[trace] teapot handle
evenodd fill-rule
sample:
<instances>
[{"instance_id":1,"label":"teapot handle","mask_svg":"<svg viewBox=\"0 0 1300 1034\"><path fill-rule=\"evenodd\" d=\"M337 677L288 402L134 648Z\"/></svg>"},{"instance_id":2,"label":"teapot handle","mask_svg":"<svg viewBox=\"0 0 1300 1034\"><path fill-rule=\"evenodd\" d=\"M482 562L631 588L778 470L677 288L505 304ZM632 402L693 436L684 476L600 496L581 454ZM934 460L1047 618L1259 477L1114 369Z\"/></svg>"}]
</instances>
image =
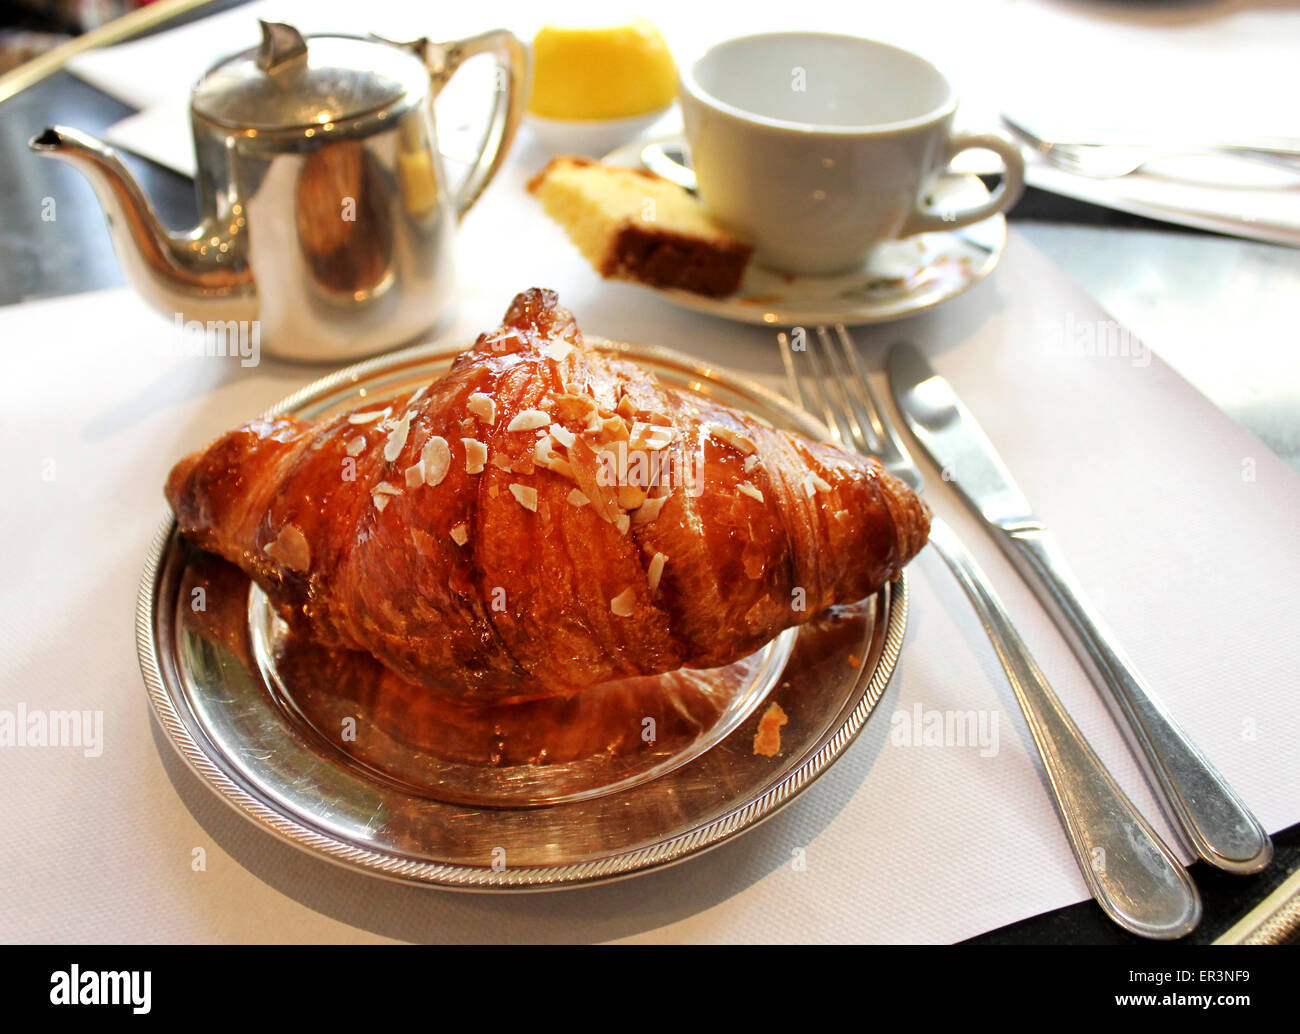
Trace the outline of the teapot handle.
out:
<instances>
[{"instance_id":1,"label":"teapot handle","mask_svg":"<svg viewBox=\"0 0 1300 1034\"><path fill-rule=\"evenodd\" d=\"M466 60L481 54L491 54L498 63L493 106L483 144L454 199L458 217L462 218L479 197L503 164L523 116L530 82L530 54L518 38L507 30L495 30L457 41L426 44L423 56L432 81L433 95L437 95Z\"/></svg>"}]
</instances>

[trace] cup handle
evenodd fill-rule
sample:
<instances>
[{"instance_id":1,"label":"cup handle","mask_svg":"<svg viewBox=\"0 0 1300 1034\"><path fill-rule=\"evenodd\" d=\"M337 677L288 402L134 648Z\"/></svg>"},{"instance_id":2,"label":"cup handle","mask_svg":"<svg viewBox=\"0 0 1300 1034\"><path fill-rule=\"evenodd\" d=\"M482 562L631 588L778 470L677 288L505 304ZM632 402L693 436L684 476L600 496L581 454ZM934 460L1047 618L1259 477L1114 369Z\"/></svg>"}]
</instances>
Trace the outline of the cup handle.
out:
<instances>
[{"instance_id":1,"label":"cup handle","mask_svg":"<svg viewBox=\"0 0 1300 1034\"><path fill-rule=\"evenodd\" d=\"M990 197L980 204L954 211L936 212L917 207L898 235L905 237L920 233L955 229L981 221L1009 209L1018 201L1024 190L1024 159L1017 145L996 133L979 134L953 134L948 145L948 163L960 152L970 149L986 149L995 152L1003 160L1004 170L1001 181Z\"/></svg>"},{"instance_id":2,"label":"cup handle","mask_svg":"<svg viewBox=\"0 0 1300 1034\"><path fill-rule=\"evenodd\" d=\"M651 140L640 151L640 160L643 167L693 193L697 191L698 187L694 171L671 155L665 147L666 140Z\"/></svg>"},{"instance_id":3,"label":"cup handle","mask_svg":"<svg viewBox=\"0 0 1300 1034\"><path fill-rule=\"evenodd\" d=\"M471 208L503 164L522 119L530 83L530 57L524 45L508 30L494 30L461 40L444 43L425 43L422 55L431 77L433 97L437 95L466 60L481 54L491 54L499 64L494 101L482 147L453 199L459 220Z\"/></svg>"}]
</instances>

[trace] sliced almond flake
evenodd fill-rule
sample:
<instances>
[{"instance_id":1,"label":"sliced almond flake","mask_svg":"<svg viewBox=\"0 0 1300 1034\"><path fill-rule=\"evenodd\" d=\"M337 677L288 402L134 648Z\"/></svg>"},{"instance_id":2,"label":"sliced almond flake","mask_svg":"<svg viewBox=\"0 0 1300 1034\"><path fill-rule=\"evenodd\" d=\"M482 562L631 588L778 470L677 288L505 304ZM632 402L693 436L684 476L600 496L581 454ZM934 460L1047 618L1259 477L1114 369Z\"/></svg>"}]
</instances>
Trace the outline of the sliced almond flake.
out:
<instances>
[{"instance_id":1,"label":"sliced almond flake","mask_svg":"<svg viewBox=\"0 0 1300 1034\"><path fill-rule=\"evenodd\" d=\"M432 436L424 446L421 452L421 463L424 473L424 481L427 486L434 487L440 484L446 476L450 467L451 456L449 446L446 440L439 436Z\"/></svg>"},{"instance_id":2,"label":"sliced almond flake","mask_svg":"<svg viewBox=\"0 0 1300 1034\"><path fill-rule=\"evenodd\" d=\"M376 493L372 493L372 501L377 511L382 512L388 504L391 496L384 494Z\"/></svg>"},{"instance_id":3,"label":"sliced almond flake","mask_svg":"<svg viewBox=\"0 0 1300 1034\"><path fill-rule=\"evenodd\" d=\"M611 441L627 441L630 437L629 429L624 419L616 415L608 418L602 422L600 430Z\"/></svg>"},{"instance_id":4,"label":"sliced almond flake","mask_svg":"<svg viewBox=\"0 0 1300 1034\"><path fill-rule=\"evenodd\" d=\"M375 493L391 495L397 495L401 494L401 489L392 485L386 481L381 481L371 490Z\"/></svg>"},{"instance_id":5,"label":"sliced almond flake","mask_svg":"<svg viewBox=\"0 0 1300 1034\"><path fill-rule=\"evenodd\" d=\"M514 497L521 506L536 513L537 507L538 495L535 488L511 482L508 487Z\"/></svg>"},{"instance_id":6,"label":"sliced almond flake","mask_svg":"<svg viewBox=\"0 0 1300 1034\"><path fill-rule=\"evenodd\" d=\"M761 503L764 502L764 497L761 491L749 482L742 482L737 485L737 490L741 493L754 499Z\"/></svg>"},{"instance_id":7,"label":"sliced almond flake","mask_svg":"<svg viewBox=\"0 0 1300 1034\"><path fill-rule=\"evenodd\" d=\"M508 328L501 328L487 336L487 340L483 342L481 350L496 353L516 350L518 346L527 344L526 340L517 328L512 327Z\"/></svg>"},{"instance_id":8,"label":"sliced almond flake","mask_svg":"<svg viewBox=\"0 0 1300 1034\"><path fill-rule=\"evenodd\" d=\"M363 435L359 435L351 440L346 444L346 452L348 456L356 457L366 448L367 440Z\"/></svg>"},{"instance_id":9,"label":"sliced almond flake","mask_svg":"<svg viewBox=\"0 0 1300 1034\"><path fill-rule=\"evenodd\" d=\"M589 415L587 422L584 428L584 433L598 433L602 430L603 424L602 418L598 410L593 409Z\"/></svg>"},{"instance_id":10,"label":"sliced almond flake","mask_svg":"<svg viewBox=\"0 0 1300 1034\"><path fill-rule=\"evenodd\" d=\"M647 494L643 488L635 485L618 486L617 493L619 506L626 510L635 510L645 502Z\"/></svg>"},{"instance_id":11,"label":"sliced almond flake","mask_svg":"<svg viewBox=\"0 0 1300 1034\"><path fill-rule=\"evenodd\" d=\"M496 417L496 407L494 399L483 393L475 392L468 397L467 406L471 413L482 422L488 425L494 425Z\"/></svg>"},{"instance_id":12,"label":"sliced almond flake","mask_svg":"<svg viewBox=\"0 0 1300 1034\"><path fill-rule=\"evenodd\" d=\"M632 419L635 415L637 410L634 402L630 395L624 394L621 398L616 408L616 412L625 419Z\"/></svg>"},{"instance_id":13,"label":"sliced almond flake","mask_svg":"<svg viewBox=\"0 0 1300 1034\"><path fill-rule=\"evenodd\" d=\"M626 514L619 514L615 520L615 526L620 534L626 535L630 527L630 517Z\"/></svg>"},{"instance_id":14,"label":"sliced almond flake","mask_svg":"<svg viewBox=\"0 0 1300 1034\"><path fill-rule=\"evenodd\" d=\"M550 358L556 361L562 361L571 353L575 350L575 346L568 342L561 339L554 339L548 343L544 350L545 354Z\"/></svg>"},{"instance_id":15,"label":"sliced almond flake","mask_svg":"<svg viewBox=\"0 0 1300 1034\"><path fill-rule=\"evenodd\" d=\"M676 435L675 428L657 425L649 425L649 434L644 436L642 440L646 447L652 450L660 450L666 448L674 439Z\"/></svg>"},{"instance_id":16,"label":"sliced almond flake","mask_svg":"<svg viewBox=\"0 0 1300 1034\"><path fill-rule=\"evenodd\" d=\"M492 456L490 462L499 469L507 471L511 469L512 463L511 459L505 454L498 452Z\"/></svg>"},{"instance_id":17,"label":"sliced almond flake","mask_svg":"<svg viewBox=\"0 0 1300 1034\"><path fill-rule=\"evenodd\" d=\"M742 434L731 429L717 425L711 425L710 430L711 435L726 443L745 455L753 454L756 450L755 444Z\"/></svg>"},{"instance_id":18,"label":"sliced almond flake","mask_svg":"<svg viewBox=\"0 0 1300 1034\"><path fill-rule=\"evenodd\" d=\"M291 523L285 525L278 534L276 539L263 547L264 553L273 560L295 572L304 573L310 568L310 549L306 538L297 526Z\"/></svg>"},{"instance_id":19,"label":"sliced almond flake","mask_svg":"<svg viewBox=\"0 0 1300 1034\"><path fill-rule=\"evenodd\" d=\"M477 474L482 472L487 461L488 449L484 444L472 438L462 438L461 441L466 453L466 474Z\"/></svg>"},{"instance_id":20,"label":"sliced almond flake","mask_svg":"<svg viewBox=\"0 0 1300 1034\"><path fill-rule=\"evenodd\" d=\"M422 398L432 382L428 382L414 392L407 402L407 407L408 411Z\"/></svg>"},{"instance_id":21,"label":"sliced almond flake","mask_svg":"<svg viewBox=\"0 0 1300 1034\"><path fill-rule=\"evenodd\" d=\"M647 573L647 579L649 590L653 596L657 592L663 571L668 558L661 552L656 552L648 566Z\"/></svg>"},{"instance_id":22,"label":"sliced almond flake","mask_svg":"<svg viewBox=\"0 0 1300 1034\"><path fill-rule=\"evenodd\" d=\"M676 430L672 427L638 421L633 424L630 434L631 444L643 446L648 449L657 451L667 447L675 437Z\"/></svg>"},{"instance_id":23,"label":"sliced almond flake","mask_svg":"<svg viewBox=\"0 0 1300 1034\"><path fill-rule=\"evenodd\" d=\"M554 450L554 442L547 432L536 444L532 458L536 465L555 472L570 480L575 480L572 464L565 460L562 455Z\"/></svg>"},{"instance_id":24,"label":"sliced almond flake","mask_svg":"<svg viewBox=\"0 0 1300 1034\"><path fill-rule=\"evenodd\" d=\"M834 512L834 516L837 521L844 523L848 521L850 517L849 512L845 509L840 509Z\"/></svg>"},{"instance_id":25,"label":"sliced almond flake","mask_svg":"<svg viewBox=\"0 0 1300 1034\"><path fill-rule=\"evenodd\" d=\"M468 533L466 525L462 523L454 527L450 531L450 536L455 543L459 546L464 546L468 540Z\"/></svg>"},{"instance_id":26,"label":"sliced almond flake","mask_svg":"<svg viewBox=\"0 0 1300 1034\"><path fill-rule=\"evenodd\" d=\"M593 510L602 521L613 523L618 513L617 496L613 486L605 483L608 479L602 476L603 461L589 442L581 438L570 453L572 477L576 485L591 502Z\"/></svg>"},{"instance_id":27,"label":"sliced almond flake","mask_svg":"<svg viewBox=\"0 0 1300 1034\"><path fill-rule=\"evenodd\" d=\"M551 421L550 415L544 411L535 409L527 409L519 412L510 422L507 426L507 431L512 432L533 430L547 426Z\"/></svg>"},{"instance_id":28,"label":"sliced almond flake","mask_svg":"<svg viewBox=\"0 0 1300 1034\"><path fill-rule=\"evenodd\" d=\"M385 443L383 455L386 461L391 462L395 461L404 449L409 433L411 414L408 413L402 417L390 433Z\"/></svg>"},{"instance_id":29,"label":"sliced almond flake","mask_svg":"<svg viewBox=\"0 0 1300 1034\"><path fill-rule=\"evenodd\" d=\"M631 514L631 522L633 526L639 527L657 519L661 511L671 496L669 494L647 499L644 503Z\"/></svg>"},{"instance_id":30,"label":"sliced almond flake","mask_svg":"<svg viewBox=\"0 0 1300 1034\"><path fill-rule=\"evenodd\" d=\"M751 472L760 462L757 454L748 455L743 462L743 468L746 473Z\"/></svg>"},{"instance_id":31,"label":"sliced almond flake","mask_svg":"<svg viewBox=\"0 0 1300 1034\"><path fill-rule=\"evenodd\" d=\"M549 432L553 438L566 448L572 447L576 440L576 436L561 424L556 423L551 425Z\"/></svg>"},{"instance_id":32,"label":"sliced almond flake","mask_svg":"<svg viewBox=\"0 0 1300 1034\"><path fill-rule=\"evenodd\" d=\"M382 410L371 411L349 414L348 419L349 424L362 424L374 421L388 415L390 409L386 408Z\"/></svg>"},{"instance_id":33,"label":"sliced almond flake","mask_svg":"<svg viewBox=\"0 0 1300 1034\"><path fill-rule=\"evenodd\" d=\"M422 463L417 462L405 470L404 474L405 484L408 489L415 489L424 484L424 471Z\"/></svg>"},{"instance_id":34,"label":"sliced almond flake","mask_svg":"<svg viewBox=\"0 0 1300 1034\"><path fill-rule=\"evenodd\" d=\"M810 471L806 475L803 482L803 486L806 494L809 498L813 497L815 491L827 492L831 491L832 486L818 475L814 472Z\"/></svg>"},{"instance_id":35,"label":"sliced almond flake","mask_svg":"<svg viewBox=\"0 0 1300 1034\"><path fill-rule=\"evenodd\" d=\"M612 613L621 617L629 617L634 613L636 597L633 589L629 587L612 599L610 605Z\"/></svg>"},{"instance_id":36,"label":"sliced almond flake","mask_svg":"<svg viewBox=\"0 0 1300 1034\"><path fill-rule=\"evenodd\" d=\"M590 499L578 489L572 489L566 498L568 502L576 507L581 507L590 503Z\"/></svg>"}]
</instances>

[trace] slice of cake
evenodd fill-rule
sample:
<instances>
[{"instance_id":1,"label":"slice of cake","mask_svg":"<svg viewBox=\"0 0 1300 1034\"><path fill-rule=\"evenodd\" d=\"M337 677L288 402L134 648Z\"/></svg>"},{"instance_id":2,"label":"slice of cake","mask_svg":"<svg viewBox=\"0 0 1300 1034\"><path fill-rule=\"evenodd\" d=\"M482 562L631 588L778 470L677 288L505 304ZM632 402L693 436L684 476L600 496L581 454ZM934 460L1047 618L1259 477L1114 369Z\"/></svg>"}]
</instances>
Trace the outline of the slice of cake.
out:
<instances>
[{"instance_id":1,"label":"slice of cake","mask_svg":"<svg viewBox=\"0 0 1300 1034\"><path fill-rule=\"evenodd\" d=\"M725 231L710 219L694 196L677 184L647 171L610 166L582 157L558 156L529 183L528 190L538 198L547 214L564 228L570 238L603 277L636 281L659 287L679 288L710 296L724 296L736 292L752 252L752 245Z\"/></svg>"}]
</instances>

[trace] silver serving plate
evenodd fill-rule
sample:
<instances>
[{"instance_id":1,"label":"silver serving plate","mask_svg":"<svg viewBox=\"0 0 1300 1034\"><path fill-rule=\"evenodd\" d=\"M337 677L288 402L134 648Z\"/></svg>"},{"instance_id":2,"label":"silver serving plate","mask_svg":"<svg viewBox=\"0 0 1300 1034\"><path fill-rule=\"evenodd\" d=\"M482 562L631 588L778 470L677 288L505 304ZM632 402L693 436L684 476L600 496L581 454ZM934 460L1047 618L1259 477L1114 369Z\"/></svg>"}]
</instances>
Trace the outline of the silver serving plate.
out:
<instances>
[{"instance_id":1,"label":"silver serving plate","mask_svg":"<svg viewBox=\"0 0 1300 1034\"><path fill-rule=\"evenodd\" d=\"M826 770L856 737L885 691L903 641L908 607L905 578L852 607L838 608L726 669L689 675L693 683L727 690L715 720L634 758L582 757L570 765L510 762L477 766L425 759L408 741L394 749L391 734L381 740L397 768L378 766L355 745L333 742L327 716L314 724L308 711L329 716L329 684L295 695L303 664L289 674L277 668L276 635L257 590L229 577L204 580L204 566L219 563L181 543L170 512L158 530L145 566L137 609L137 646L144 680L157 721L181 757L211 789L245 816L288 842L341 864L400 881L467 890L536 890L588 884L668 865L718 845L776 813ZM429 345L364 362L321 379L275 406L268 415L291 413L310 419L404 390L443 372L465 346ZM699 392L811 437L825 438L825 428L777 394L666 350L588 339L638 362L665 382ZM754 735L771 701L788 715L777 756L757 754ZM194 617L226 613L225 629L196 628ZM196 612L194 585L204 584L203 613Z\"/></svg>"}]
</instances>

